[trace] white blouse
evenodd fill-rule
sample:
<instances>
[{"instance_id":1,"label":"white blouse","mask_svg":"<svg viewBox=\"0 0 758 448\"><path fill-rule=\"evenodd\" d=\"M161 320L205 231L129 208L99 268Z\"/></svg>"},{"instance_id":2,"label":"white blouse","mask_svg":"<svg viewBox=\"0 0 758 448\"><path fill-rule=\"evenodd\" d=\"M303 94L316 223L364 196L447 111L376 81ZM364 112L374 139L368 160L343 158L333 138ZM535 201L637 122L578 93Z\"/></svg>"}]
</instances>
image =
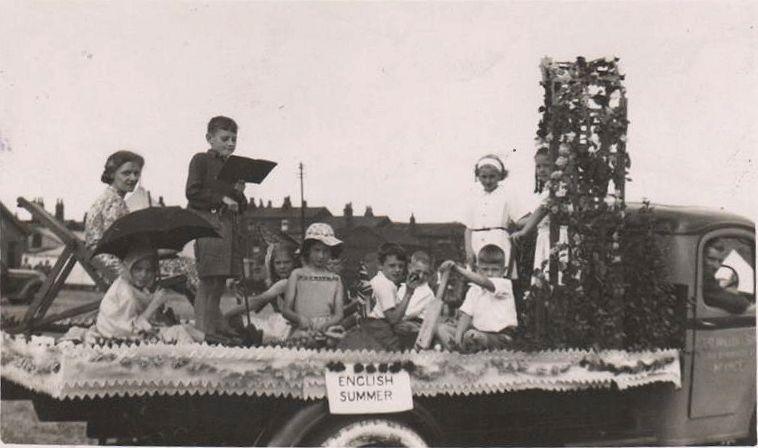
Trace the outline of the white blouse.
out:
<instances>
[{"instance_id":1,"label":"white blouse","mask_svg":"<svg viewBox=\"0 0 758 448\"><path fill-rule=\"evenodd\" d=\"M513 200L502 186L498 186L492 192L487 192L481 189L474 194L474 198L469 204L468 214L466 224L469 229L474 231L484 229L488 229L507 226L509 220L516 221L519 217L513 208Z\"/></svg>"}]
</instances>

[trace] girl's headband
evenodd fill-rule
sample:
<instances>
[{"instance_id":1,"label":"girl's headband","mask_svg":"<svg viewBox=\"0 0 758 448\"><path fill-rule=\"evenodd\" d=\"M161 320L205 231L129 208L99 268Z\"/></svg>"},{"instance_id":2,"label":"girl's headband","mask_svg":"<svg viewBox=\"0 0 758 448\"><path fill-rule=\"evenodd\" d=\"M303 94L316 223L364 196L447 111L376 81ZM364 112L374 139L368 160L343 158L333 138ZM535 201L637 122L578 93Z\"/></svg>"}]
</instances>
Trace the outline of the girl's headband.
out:
<instances>
[{"instance_id":1,"label":"girl's headband","mask_svg":"<svg viewBox=\"0 0 758 448\"><path fill-rule=\"evenodd\" d=\"M503 175L505 169L502 161L498 157L494 156L483 156L476 164L476 169L478 170L485 166L491 166L495 168Z\"/></svg>"}]
</instances>

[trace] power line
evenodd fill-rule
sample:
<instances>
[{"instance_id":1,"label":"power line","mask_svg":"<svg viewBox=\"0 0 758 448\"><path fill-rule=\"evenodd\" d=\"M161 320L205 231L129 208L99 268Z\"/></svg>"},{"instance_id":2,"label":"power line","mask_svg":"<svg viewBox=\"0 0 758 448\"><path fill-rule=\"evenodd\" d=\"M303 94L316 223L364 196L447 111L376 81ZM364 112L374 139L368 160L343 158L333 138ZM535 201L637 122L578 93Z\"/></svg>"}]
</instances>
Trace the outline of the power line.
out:
<instances>
[{"instance_id":1,"label":"power line","mask_svg":"<svg viewBox=\"0 0 758 448\"><path fill-rule=\"evenodd\" d=\"M305 239L305 211L304 188L304 169L303 164L301 161L299 164L299 178L300 182L301 204L300 210L301 230L301 234L303 243Z\"/></svg>"}]
</instances>

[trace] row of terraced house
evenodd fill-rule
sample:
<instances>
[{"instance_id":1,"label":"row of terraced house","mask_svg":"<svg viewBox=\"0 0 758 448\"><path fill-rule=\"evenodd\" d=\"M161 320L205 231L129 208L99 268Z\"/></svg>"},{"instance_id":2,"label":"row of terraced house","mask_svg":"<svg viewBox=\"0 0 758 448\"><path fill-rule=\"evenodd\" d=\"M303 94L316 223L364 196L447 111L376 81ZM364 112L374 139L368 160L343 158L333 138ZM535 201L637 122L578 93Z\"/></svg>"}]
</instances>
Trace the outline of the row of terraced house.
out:
<instances>
[{"instance_id":1,"label":"row of terraced house","mask_svg":"<svg viewBox=\"0 0 758 448\"><path fill-rule=\"evenodd\" d=\"M465 225L458 223L418 223L412 214L407 222L394 222L386 215L375 215L369 205L362 214L355 214L351 203L345 204L342 215L334 215L328 208L321 206L311 207L306 204L301 214L301 208L293 205L289 197L285 197L280 206L275 206L269 201L251 199L243 218L243 233L246 243L246 257L253 265L260 265L267 245L277 241L287 241L298 245L301 239L303 218L306 227L313 222L325 222L333 227L338 237L344 241L345 276L348 281L353 280L360 262L364 262L372 276L376 268L376 250L381 243L392 242L400 244L410 252L423 249L438 261L449 258L463 260L463 242ZM2 258L7 267L35 266L44 259L53 264L63 248L63 243L51 232L33 220L19 220L12 210L0 204L3 230L0 234L3 251ZM77 235L83 238L84 221L65 219L63 200L57 200L53 215ZM71 286L92 286L92 282L77 266L67 282ZM42 199L35 201L44 207Z\"/></svg>"}]
</instances>

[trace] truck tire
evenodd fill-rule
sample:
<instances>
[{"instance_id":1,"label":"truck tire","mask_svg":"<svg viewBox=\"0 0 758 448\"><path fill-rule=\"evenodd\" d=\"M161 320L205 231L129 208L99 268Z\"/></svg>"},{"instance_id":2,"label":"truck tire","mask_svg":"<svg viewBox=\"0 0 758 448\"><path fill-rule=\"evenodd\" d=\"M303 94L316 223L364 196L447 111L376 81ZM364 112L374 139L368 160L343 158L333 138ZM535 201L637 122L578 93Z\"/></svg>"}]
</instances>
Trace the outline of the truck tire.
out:
<instances>
[{"instance_id":1,"label":"truck tire","mask_svg":"<svg viewBox=\"0 0 758 448\"><path fill-rule=\"evenodd\" d=\"M335 446L344 447L375 446L410 447L425 447L429 446L422 435L418 431L404 423L395 420L383 418L370 418L368 419L359 419L336 421L309 442L309 445L329 447Z\"/></svg>"}]
</instances>

